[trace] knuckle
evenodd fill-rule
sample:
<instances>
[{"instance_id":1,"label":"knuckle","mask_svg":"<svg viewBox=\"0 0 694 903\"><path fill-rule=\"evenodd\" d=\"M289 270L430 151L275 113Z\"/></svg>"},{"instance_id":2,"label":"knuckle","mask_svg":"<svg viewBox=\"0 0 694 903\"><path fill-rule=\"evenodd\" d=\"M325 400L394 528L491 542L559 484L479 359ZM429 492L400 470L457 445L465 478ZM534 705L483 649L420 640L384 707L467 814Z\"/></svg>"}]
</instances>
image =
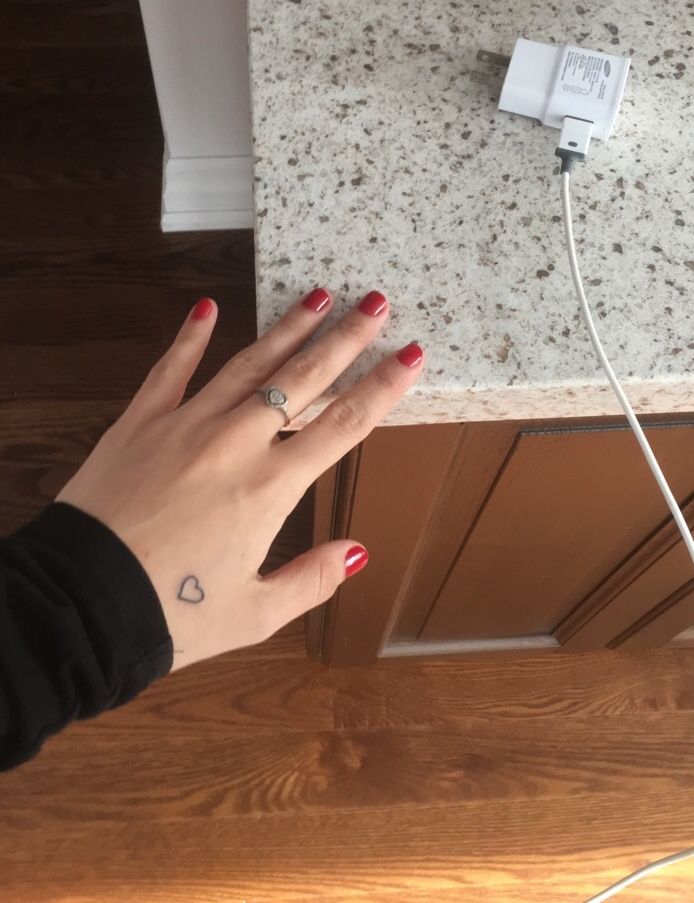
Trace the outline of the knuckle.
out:
<instances>
[{"instance_id":1,"label":"knuckle","mask_svg":"<svg viewBox=\"0 0 694 903\"><path fill-rule=\"evenodd\" d=\"M259 370L257 356L255 352L252 348L244 348L233 357L228 366L233 372L235 376L239 376L244 381L255 381L258 375Z\"/></svg>"},{"instance_id":2,"label":"knuckle","mask_svg":"<svg viewBox=\"0 0 694 903\"><path fill-rule=\"evenodd\" d=\"M373 377L378 386L386 390L390 394L402 392L401 382L398 378L392 367L386 365L377 367L373 370Z\"/></svg>"},{"instance_id":3,"label":"knuckle","mask_svg":"<svg viewBox=\"0 0 694 903\"><path fill-rule=\"evenodd\" d=\"M158 385L169 381L176 376L179 368L178 362L170 350L157 361L151 369L146 380L151 384Z\"/></svg>"},{"instance_id":4,"label":"knuckle","mask_svg":"<svg viewBox=\"0 0 694 903\"><path fill-rule=\"evenodd\" d=\"M344 435L361 437L370 431L370 427L368 411L365 405L353 398L344 397L335 402L327 409L326 418L332 427L339 433Z\"/></svg>"},{"instance_id":5,"label":"knuckle","mask_svg":"<svg viewBox=\"0 0 694 903\"><path fill-rule=\"evenodd\" d=\"M291 366L292 375L300 382L323 384L325 376L325 363L319 356L314 353L301 352L294 357Z\"/></svg>"},{"instance_id":6,"label":"knuckle","mask_svg":"<svg viewBox=\"0 0 694 903\"><path fill-rule=\"evenodd\" d=\"M358 322L352 316L348 316L339 321L335 326L335 331L340 337L345 339L352 343L356 343L363 344L365 336L362 323ZM364 315L360 315L365 321Z\"/></svg>"}]
</instances>

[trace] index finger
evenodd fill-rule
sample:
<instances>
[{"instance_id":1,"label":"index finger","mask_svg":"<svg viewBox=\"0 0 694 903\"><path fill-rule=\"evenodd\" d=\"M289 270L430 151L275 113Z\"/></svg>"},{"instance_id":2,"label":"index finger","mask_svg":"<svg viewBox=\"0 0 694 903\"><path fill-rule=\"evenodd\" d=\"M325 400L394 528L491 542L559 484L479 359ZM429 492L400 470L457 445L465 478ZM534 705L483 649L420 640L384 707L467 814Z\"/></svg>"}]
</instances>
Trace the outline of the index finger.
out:
<instances>
[{"instance_id":1,"label":"index finger","mask_svg":"<svg viewBox=\"0 0 694 903\"><path fill-rule=\"evenodd\" d=\"M419 376L423 367L424 352L416 342L412 342L396 353L385 358L355 386L342 394L310 423L276 450L285 457L285 463L309 485L368 435L397 403Z\"/></svg>"}]
</instances>

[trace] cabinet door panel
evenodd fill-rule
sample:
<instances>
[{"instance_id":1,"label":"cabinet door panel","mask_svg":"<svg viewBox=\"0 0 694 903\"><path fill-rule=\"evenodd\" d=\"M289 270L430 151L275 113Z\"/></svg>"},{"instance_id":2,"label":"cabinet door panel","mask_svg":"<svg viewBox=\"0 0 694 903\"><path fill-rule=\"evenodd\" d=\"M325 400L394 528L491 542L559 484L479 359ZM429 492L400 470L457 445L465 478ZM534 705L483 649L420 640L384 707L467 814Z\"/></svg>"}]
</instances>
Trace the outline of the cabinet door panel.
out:
<instances>
[{"instance_id":1,"label":"cabinet door panel","mask_svg":"<svg viewBox=\"0 0 694 903\"><path fill-rule=\"evenodd\" d=\"M458 429L455 424L436 426L434 431L416 426L386 427L374 431L364 443L340 462L334 473L328 472L318 481L315 542L319 543L331 538L351 538L365 544L370 554L369 566L356 577L343 583L327 608L313 613L309 621L309 651L332 663L361 663L373 661L377 657L403 581L411 568L415 549L426 523L432 499L439 496L441 477ZM336 491L330 514L326 498L334 486Z\"/></svg>"},{"instance_id":2,"label":"cabinet door panel","mask_svg":"<svg viewBox=\"0 0 694 903\"><path fill-rule=\"evenodd\" d=\"M373 560L365 572L342 586L317 626L317 615L312 618L314 643L325 660L337 663L366 662L378 656L423 655L515 648L594 648L626 642L635 645L666 641L670 623L673 635L685 628L689 599L682 586L693 576L664 502L631 432L621 424L605 421L501 423L385 428L375 431L345 463L342 479L324 479L319 497L335 492L331 529L322 526L315 540L348 535L366 542ZM662 422L647 425L647 434L680 503L694 496L694 421ZM649 624L655 612L670 610L658 629ZM694 500L686 512L694 520ZM321 505L323 523L329 506Z\"/></svg>"},{"instance_id":3,"label":"cabinet door panel","mask_svg":"<svg viewBox=\"0 0 694 903\"><path fill-rule=\"evenodd\" d=\"M426 523L422 523L414 566L404 580L399 609L396 615L397 635L411 639L418 636L461 545L462 539L473 529L479 512L492 489L503 466L514 446L518 431L515 423L499 423L490 428L480 424L463 425L457 428L455 444L451 445L448 462L442 475L438 495L430 499L430 512ZM432 433L430 446L441 444L437 433Z\"/></svg>"},{"instance_id":4,"label":"cabinet door panel","mask_svg":"<svg viewBox=\"0 0 694 903\"><path fill-rule=\"evenodd\" d=\"M427 639L517 636L552 633L559 623L667 516L664 503L631 434L624 430L582 430L557 433L522 432L479 515L476 525L459 550L453 568L434 605L421 635ZM650 440L677 497L688 496L694 482L694 431L689 427L648 429Z\"/></svg>"}]
</instances>

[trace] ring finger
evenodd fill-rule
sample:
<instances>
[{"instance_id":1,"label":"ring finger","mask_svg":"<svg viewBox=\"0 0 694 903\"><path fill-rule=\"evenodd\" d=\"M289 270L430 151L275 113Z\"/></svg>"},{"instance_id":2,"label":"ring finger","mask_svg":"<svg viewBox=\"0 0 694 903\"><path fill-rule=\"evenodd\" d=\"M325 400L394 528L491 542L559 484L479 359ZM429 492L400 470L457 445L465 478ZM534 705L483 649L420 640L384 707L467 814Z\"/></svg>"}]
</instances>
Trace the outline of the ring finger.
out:
<instances>
[{"instance_id":1,"label":"ring finger","mask_svg":"<svg viewBox=\"0 0 694 903\"><path fill-rule=\"evenodd\" d=\"M203 420L218 415L225 414L245 399L273 373L296 353L319 327L332 307L332 296L323 288L316 288L294 305L269 329L252 344L231 358L217 374L191 399L183 407Z\"/></svg>"},{"instance_id":2,"label":"ring finger","mask_svg":"<svg viewBox=\"0 0 694 903\"><path fill-rule=\"evenodd\" d=\"M289 417L294 418L327 389L372 341L385 322L388 310L388 302L380 292L371 291L333 327L311 347L296 354L268 380L268 384L278 387L287 396ZM238 416L252 418L255 428L266 432L268 439L272 440L283 425L281 412L268 412L261 398L255 393L232 413L236 423Z\"/></svg>"}]
</instances>

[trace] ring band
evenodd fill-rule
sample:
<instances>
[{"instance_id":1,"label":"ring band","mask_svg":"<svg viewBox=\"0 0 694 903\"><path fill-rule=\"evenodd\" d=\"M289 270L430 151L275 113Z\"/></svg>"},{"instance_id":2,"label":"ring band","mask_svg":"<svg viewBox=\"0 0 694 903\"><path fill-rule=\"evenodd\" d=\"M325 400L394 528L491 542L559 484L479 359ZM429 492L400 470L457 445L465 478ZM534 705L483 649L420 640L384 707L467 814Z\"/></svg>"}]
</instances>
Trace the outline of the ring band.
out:
<instances>
[{"instance_id":1,"label":"ring band","mask_svg":"<svg viewBox=\"0 0 694 903\"><path fill-rule=\"evenodd\" d=\"M253 391L262 396L269 407L279 410L283 413L285 420L285 427L291 422L287 407L288 403L288 399L285 393L275 386L271 386L266 389L259 388Z\"/></svg>"}]
</instances>

